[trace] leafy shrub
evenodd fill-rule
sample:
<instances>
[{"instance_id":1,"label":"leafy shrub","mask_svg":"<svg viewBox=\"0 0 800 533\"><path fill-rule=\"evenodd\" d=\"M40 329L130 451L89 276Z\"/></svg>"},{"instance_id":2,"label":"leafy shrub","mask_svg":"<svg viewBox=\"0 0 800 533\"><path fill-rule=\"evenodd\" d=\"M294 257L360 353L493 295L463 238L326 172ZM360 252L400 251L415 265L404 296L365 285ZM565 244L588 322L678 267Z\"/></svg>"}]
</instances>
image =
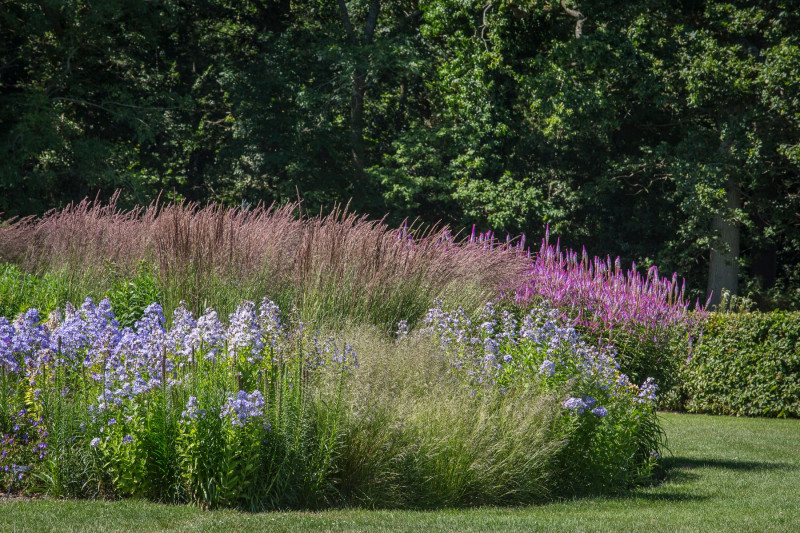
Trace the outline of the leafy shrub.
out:
<instances>
[{"instance_id":1,"label":"leafy shrub","mask_svg":"<svg viewBox=\"0 0 800 533\"><path fill-rule=\"evenodd\" d=\"M558 245L549 244L549 231L515 295L517 305L537 305L544 302L560 311L560 316L570 321L588 338L600 345L610 344L615 347L621 368L638 383L648 377L655 377L663 391L671 389L680 366L691 350L693 341L700 336L706 315L705 307L696 302L694 312L690 312L690 303L684 298L685 282L679 286L677 273L670 278L660 277L657 267L651 267L643 278L634 265L624 273L618 257L612 264L611 257L589 259L585 249L580 255L572 250L562 251Z\"/></svg>"},{"instance_id":2,"label":"leafy shrub","mask_svg":"<svg viewBox=\"0 0 800 533\"><path fill-rule=\"evenodd\" d=\"M74 288L69 285L69 278L62 271L47 272L41 276L36 276L23 270L19 266L12 264L0 264L0 316L15 316L29 308L36 308L45 315L73 300ZM160 301L163 292L154 270L148 263L141 261L133 272L126 273L113 263L107 261L101 270L104 278L103 291L99 293L108 297L113 305L117 319L122 327L132 327L143 315L145 308L154 301Z\"/></svg>"},{"instance_id":3,"label":"leafy shrub","mask_svg":"<svg viewBox=\"0 0 800 533\"><path fill-rule=\"evenodd\" d=\"M800 417L800 313L795 312L773 311L775 312L714 313L707 324L702 341L695 349L692 358L683 371L683 388L685 407L690 412L749 416Z\"/></svg>"}]
</instances>

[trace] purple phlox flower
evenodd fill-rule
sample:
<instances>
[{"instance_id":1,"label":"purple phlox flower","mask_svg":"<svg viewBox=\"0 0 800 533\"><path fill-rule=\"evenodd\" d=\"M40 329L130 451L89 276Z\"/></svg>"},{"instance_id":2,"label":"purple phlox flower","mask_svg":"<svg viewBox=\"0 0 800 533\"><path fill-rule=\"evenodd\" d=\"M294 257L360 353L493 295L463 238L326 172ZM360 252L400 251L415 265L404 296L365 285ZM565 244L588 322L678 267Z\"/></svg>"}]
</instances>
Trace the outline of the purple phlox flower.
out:
<instances>
[{"instance_id":1,"label":"purple phlox flower","mask_svg":"<svg viewBox=\"0 0 800 533\"><path fill-rule=\"evenodd\" d=\"M186 303L182 300L179 305L175 310L173 314L173 324L166 336L166 341L167 349L172 352L187 359L191 357L192 351L192 344L190 335L197 326L197 322L190 311L186 309Z\"/></svg>"},{"instance_id":2,"label":"purple phlox flower","mask_svg":"<svg viewBox=\"0 0 800 533\"><path fill-rule=\"evenodd\" d=\"M608 413L607 409L603 406L599 406L591 410L592 414L593 414L601 418L604 418Z\"/></svg>"},{"instance_id":3,"label":"purple phlox flower","mask_svg":"<svg viewBox=\"0 0 800 533\"><path fill-rule=\"evenodd\" d=\"M309 352L306 358L306 367L310 370L315 370L326 367L328 362L334 362L338 357L338 353L333 344L332 339L328 338L321 341L317 330L311 339L312 348Z\"/></svg>"},{"instance_id":4,"label":"purple phlox flower","mask_svg":"<svg viewBox=\"0 0 800 533\"><path fill-rule=\"evenodd\" d=\"M571 413L580 415L586 410L587 406L582 398L570 397L562 404L564 408L570 411Z\"/></svg>"},{"instance_id":5,"label":"purple phlox flower","mask_svg":"<svg viewBox=\"0 0 800 533\"><path fill-rule=\"evenodd\" d=\"M551 361L546 359L542 363L539 368L539 374L548 377L552 377L555 373L555 363Z\"/></svg>"},{"instance_id":6,"label":"purple phlox flower","mask_svg":"<svg viewBox=\"0 0 800 533\"><path fill-rule=\"evenodd\" d=\"M233 355L238 350L249 350L252 355L258 354L263 350L262 331L255 310L255 304L250 301L244 301L230 317L230 325L227 332L229 355Z\"/></svg>"},{"instance_id":7,"label":"purple phlox flower","mask_svg":"<svg viewBox=\"0 0 800 533\"><path fill-rule=\"evenodd\" d=\"M0 317L0 366L5 368L9 371L14 373L19 372L20 368L19 362L14 356L14 347L15 327L4 317Z\"/></svg>"},{"instance_id":8,"label":"purple phlox flower","mask_svg":"<svg viewBox=\"0 0 800 533\"><path fill-rule=\"evenodd\" d=\"M163 309L161 305L155 302L153 302L145 308L143 315L143 320L149 321L153 324L159 326L163 329L166 321L163 313Z\"/></svg>"},{"instance_id":9,"label":"purple phlox flower","mask_svg":"<svg viewBox=\"0 0 800 533\"><path fill-rule=\"evenodd\" d=\"M259 390L255 390L249 394L244 391L239 391L235 396L231 395L226 402L219 417L223 419L228 418L234 427L240 427L245 425L254 419L263 417L263 410L265 403L262 395Z\"/></svg>"},{"instance_id":10,"label":"purple phlox flower","mask_svg":"<svg viewBox=\"0 0 800 533\"><path fill-rule=\"evenodd\" d=\"M114 315L109 298L104 298L96 307L88 297L82 306L81 311L87 327L87 334L94 350L98 350L104 348L108 350L113 349L119 341L121 336L120 326Z\"/></svg>"},{"instance_id":11,"label":"purple phlox flower","mask_svg":"<svg viewBox=\"0 0 800 533\"><path fill-rule=\"evenodd\" d=\"M486 354L490 354L494 356L498 355L499 351L499 346L496 340L488 336L484 341L484 349Z\"/></svg>"},{"instance_id":12,"label":"purple phlox flower","mask_svg":"<svg viewBox=\"0 0 800 533\"><path fill-rule=\"evenodd\" d=\"M348 370L352 370L358 367L359 363L357 355L353 347L348 343L342 351L334 350L333 361Z\"/></svg>"},{"instance_id":13,"label":"purple phlox flower","mask_svg":"<svg viewBox=\"0 0 800 533\"><path fill-rule=\"evenodd\" d=\"M57 349L60 349L62 354L68 357L72 357L80 351L89 348L90 344L90 340L84 318L72 305L71 303L67 303L65 308L64 319L54 331L52 336L56 339Z\"/></svg>"},{"instance_id":14,"label":"purple phlox flower","mask_svg":"<svg viewBox=\"0 0 800 533\"><path fill-rule=\"evenodd\" d=\"M480 322L484 322L488 321L493 322L495 321L495 310L493 302L490 301L485 303L482 309L480 317Z\"/></svg>"},{"instance_id":15,"label":"purple phlox flower","mask_svg":"<svg viewBox=\"0 0 800 533\"><path fill-rule=\"evenodd\" d=\"M121 333L118 322L113 314L109 300L104 298L98 305L94 304L91 298L87 298L78 311L69 302L65 307L63 320L54 329L51 338L51 349L60 350L59 359L76 359L79 353L86 352L86 358L91 365L92 357L101 358L101 352L113 351L120 341Z\"/></svg>"},{"instance_id":16,"label":"purple phlox flower","mask_svg":"<svg viewBox=\"0 0 800 533\"><path fill-rule=\"evenodd\" d=\"M139 360L133 363L141 368L149 364L153 372L160 375L160 363L163 352L167 345L167 338L165 326L165 320L162 307L156 303L152 303L145 309L143 318L135 323L135 336L132 336L129 330L123 330L121 344L126 341L127 345L116 351L125 357L138 356Z\"/></svg>"},{"instance_id":17,"label":"purple phlox flower","mask_svg":"<svg viewBox=\"0 0 800 533\"><path fill-rule=\"evenodd\" d=\"M186 341L195 350L205 352L205 358L210 359L215 358L219 350L223 347L225 338L225 332L216 312L212 309L208 308L203 315L198 318L196 326L188 335Z\"/></svg>"},{"instance_id":18,"label":"purple phlox flower","mask_svg":"<svg viewBox=\"0 0 800 533\"><path fill-rule=\"evenodd\" d=\"M504 310L501 315L502 319L502 328L499 337L503 339L506 343L517 344L517 335L518 321L514 315L514 314L507 310Z\"/></svg>"},{"instance_id":19,"label":"purple phlox flower","mask_svg":"<svg viewBox=\"0 0 800 533\"><path fill-rule=\"evenodd\" d=\"M205 411L197 409L198 403L196 396L190 396L187 401L186 408L182 413L181 416L182 419L189 419L194 420L198 418L198 416L204 416Z\"/></svg>"},{"instance_id":20,"label":"purple phlox flower","mask_svg":"<svg viewBox=\"0 0 800 533\"><path fill-rule=\"evenodd\" d=\"M90 445L95 448L99 445L101 441L99 437L96 437L91 440Z\"/></svg>"},{"instance_id":21,"label":"purple phlox flower","mask_svg":"<svg viewBox=\"0 0 800 533\"><path fill-rule=\"evenodd\" d=\"M655 381L652 377L648 377L645 381L639 388L639 393L637 399L638 403L644 403L646 402L655 403L656 399L656 394L658 387Z\"/></svg>"},{"instance_id":22,"label":"purple phlox flower","mask_svg":"<svg viewBox=\"0 0 800 533\"><path fill-rule=\"evenodd\" d=\"M278 342L285 334L285 329L280 317L280 309L274 302L265 297L262 301L259 310L258 320L265 337L274 351L278 346Z\"/></svg>"},{"instance_id":23,"label":"purple phlox flower","mask_svg":"<svg viewBox=\"0 0 800 533\"><path fill-rule=\"evenodd\" d=\"M399 321L397 325L397 329L395 332L396 338L396 342L400 342L408 337L409 332L409 328L406 320L404 319Z\"/></svg>"},{"instance_id":24,"label":"purple phlox flower","mask_svg":"<svg viewBox=\"0 0 800 533\"><path fill-rule=\"evenodd\" d=\"M38 351L48 349L50 346L48 332L44 325L41 322L41 316L36 308L31 308L17 316L14 322L14 329L11 346L11 351L21 354L33 354Z\"/></svg>"},{"instance_id":25,"label":"purple phlox flower","mask_svg":"<svg viewBox=\"0 0 800 533\"><path fill-rule=\"evenodd\" d=\"M496 325L494 304L488 301L485 305L479 318L480 326L480 330L487 335L493 336Z\"/></svg>"},{"instance_id":26,"label":"purple phlox flower","mask_svg":"<svg viewBox=\"0 0 800 533\"><path fill-rule=\"evenodd\" d=\"M444 321L445 313L442 308L443 303L441 299L435 299L432 306L428 311L423 319L423 323L426 327L432 331L438 327Z\"/></svg>"},{"instance_id":27,"label":"purple phlox flower","mask_svg":"<svg viewBox=\"0 0 800 533\"><path fill-rule=\"evenodd\" d=\"M132 442L133 441L133 437L130 435L126 435L123 437L122 444L128 444Z\"/></svg>"}]
</instances>

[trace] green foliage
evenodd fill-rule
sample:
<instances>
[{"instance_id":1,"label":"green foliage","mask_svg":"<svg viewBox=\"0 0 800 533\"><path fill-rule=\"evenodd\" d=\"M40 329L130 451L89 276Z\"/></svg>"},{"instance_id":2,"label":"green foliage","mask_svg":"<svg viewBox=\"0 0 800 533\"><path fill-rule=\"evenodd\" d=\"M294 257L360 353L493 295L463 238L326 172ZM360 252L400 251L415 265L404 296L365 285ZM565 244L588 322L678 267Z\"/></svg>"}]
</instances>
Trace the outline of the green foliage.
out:
<instances>
[{"instance_id":1,"label":"green foliage","mask_svg":"<svg viewBox=\"0 0 800 533\"><path fill-rule=\"evenodd\" d=\"M624 386L620 375L632 361L620 362L620 369L604 381L595 377L587 377L581 360L568 353L560 353L552 347L526 345L508 352L515 357L503 382L508 385L517 380L522 380L530 386L538 386L552 394L564 395L566 390L572 396L597 398L597 407L601 405L609 411L606 417L566 415L560 421L561 436L566 444L557 456L560 472L558 477L559 491L566 494L606 493L623 490L652 478L664 437L652 405L646 401L639 403L637 396L639 389L626 381ZM555 375L547 379L541 379L540 365L547 359L561 362ZM644 383L646 376L632 383L639 384ZM646 371L653 371L653 367L649 366ZM636 350L637 355L644 350Z\"/></svg>"},{"instance_id":2,"label":"green foliage","mask_svg":"<svg viewBox=\"0 0 800 533\"><path fill-rule=\"evenodd\" d=\"M67 289L59 281L58 276L49 274L39 277L26 272L14 264L0 264L0 316L13 317L30 307L34 307L46 313L64 304L67 299Z\"/></svg>"},{"instance_id":3,"label":"green foliage","mask_svg":"<svg viewBox=\"0 0 800 533\"><path fill-rule=\"evenodd\" d=\"M66 496L108 495L193 504L209 509L235 508L253 511L287 508L315 509L338 505L413 508L523 504L571 495L624 490L648 477L655 463L650 453L662 444L652 401L613 368L613 360L593 354L586 360L570 329L555 350L543 341L523 340L513 327L500 354L519 360L500 381L487 379L498 369L490 365L482 385L447 358L434 338L422 331L396 342L376 328L356 330L354 348L319 334L265 301L257 312L252 302L241 305L226 331L212 311L195 321L185 308L177 310L169 330L157 305L150 306L134 333L121 335L106 303L67 313L62 324L19 323L10 340L28 343L5 354L0 372L0 425L2 452L0 467L25 463L24 477L15 479L16 490ZM597 396L597 410L573 411L562 403L566 393ZM545 357L564 359L554 376L541 377L537 369ZM2 475L0 490L11 487L11 475Z\"/></svg>"},{"instance_id":4,"label":"green foliage","mask_svg":"<svg viewBox=\"0 0 800 533\"><path fill-rule=\"evenodd\" d=\"M611 343L622 372L628 375L634 383L640 384L650 376L655 380L659 388L659 395L664 395L680 384L680 373L691 353L692 344L685 331L678 331L682 328L664 328L656 333L642 326L629 331L621 329L614 331L611 339L604 332L586 333L588 338L596 339L597 344Z\"/></svg>"},{"instance_id":5,"label":"green foliage","mask_svg":"<svg viewBox=\"0 0 800 533\"><path fill-rule=\"evenodd\" d=\"M107 277L111 280L109 289L106 294L111 303L118 321L122 327L131 327L142 317L147 306L154 302L162 301L163 292L159 281L150 264L145 261L141 261L135 273L131 277L123 276L113 264L106 263Z\"/></svg>"},{"instance_id":6,"label":"green foliage","mask_svg":"<svg viewBox=\"0 0 800 533\"><path fill-rule=\"evenodd\" d=\"M102 199L121 189L120 205L142 204L154 199L212 201L244 206L303 198L309 213L351 200L354 209L398 222L407 217L514 233L538 234L546 222L573 248L586 243L594 254L608 252L644 265L679 271L689 279L689 291L704 299L710 248L717 238L711 219L718 213L741 230L742 285L756 294L761 308L800 306L800 233L797 228L800 120L796 71L800 68L800 16L791 1L676 2L655 0L572 2L585 15L581 38L575 38L575 19L557 2L427 0L417 3L388 0L320 4L314 1L164 1L155 6L144 0L63 0L48 2L14 1L0 15L3 82L0 99L0 209L7 216L35 214L100 191ZM739 210L725 208L725 187L734 183L747 199ZM367 23L370 12L377 13L371 34Z\"/></svg>"},{"instance_id":7,"label":"green foliage","mask_svg":"<svg viewBox=\"0 0 800 533\"><path fill-rule=\"evenodd\" d=\"M800 313L776 311L768 313L755 312L741 313L715 313L706 327L702 341L694 350L692 357L682 374L686 410L690 412L752 416L787 417L800 417Z\"/></svg>"}]
</instances>

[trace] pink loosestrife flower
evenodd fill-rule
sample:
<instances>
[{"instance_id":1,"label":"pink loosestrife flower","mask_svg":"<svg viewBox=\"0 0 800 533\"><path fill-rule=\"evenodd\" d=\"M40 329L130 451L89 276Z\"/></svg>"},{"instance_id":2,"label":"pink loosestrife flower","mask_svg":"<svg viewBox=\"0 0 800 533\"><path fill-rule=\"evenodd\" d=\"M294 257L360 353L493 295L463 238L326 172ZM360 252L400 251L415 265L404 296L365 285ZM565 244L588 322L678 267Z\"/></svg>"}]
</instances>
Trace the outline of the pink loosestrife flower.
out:
<instances>
[{"instance_id":1,"label":"pink loosestrife flower","mask_svg":"<svg viewBox=\"0 0 800 533\"><path fill-rule=\"evenodd\" d=\"M670 278L660 276L657 267L652 266L644 277L638 272L634 262L627 272L622 271L619 257L613 263L610 257L589 259L585 247L580 255L572 250L561 251L559 244L550 245L548 230L540 248L515 295L518 304L543 299L562 312L563 316L572 318L574 324L594 333L607 333L609 338L617 331L653 335L653 342L665 341L668 332L677 328L686 332L690 343L693 337L702 333L701 329L707 315L706 308L697 301L694 312L690 312L689 303L685 297L685 279L679 286L677 272Z\"/></svg>"}]
</instances>

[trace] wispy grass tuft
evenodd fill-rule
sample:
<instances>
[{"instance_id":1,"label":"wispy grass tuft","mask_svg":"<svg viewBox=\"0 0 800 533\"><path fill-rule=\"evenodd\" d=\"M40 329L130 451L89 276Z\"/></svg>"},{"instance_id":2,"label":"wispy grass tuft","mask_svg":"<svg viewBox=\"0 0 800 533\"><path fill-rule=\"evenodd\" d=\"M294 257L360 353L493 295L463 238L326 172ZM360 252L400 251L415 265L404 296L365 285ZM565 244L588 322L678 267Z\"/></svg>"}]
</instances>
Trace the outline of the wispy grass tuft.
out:
<instances>
[{"instance_id":1,"label":"wispy grass tuft","mask_svg":"<svg viewBox=\"0 0 800 533\"><path fill-rule=\"evenodd\" d=\"M544 501L553 496L553 473L556 468L556 455L562 446L556 427L561 411L557 398L531 391L522 391L515 395L491 394L471 397L461 382L454 381L447 362L438 356L435 340L425 336L415 336L397 344L376 330L362 327L345 333L360 356L359 379L351 382L348 389L349 406L338 463L340 467L338 483L344 501L349 504L373 507L433 508L490 505L508 505Z\"/></svg>"}]
</instances>

